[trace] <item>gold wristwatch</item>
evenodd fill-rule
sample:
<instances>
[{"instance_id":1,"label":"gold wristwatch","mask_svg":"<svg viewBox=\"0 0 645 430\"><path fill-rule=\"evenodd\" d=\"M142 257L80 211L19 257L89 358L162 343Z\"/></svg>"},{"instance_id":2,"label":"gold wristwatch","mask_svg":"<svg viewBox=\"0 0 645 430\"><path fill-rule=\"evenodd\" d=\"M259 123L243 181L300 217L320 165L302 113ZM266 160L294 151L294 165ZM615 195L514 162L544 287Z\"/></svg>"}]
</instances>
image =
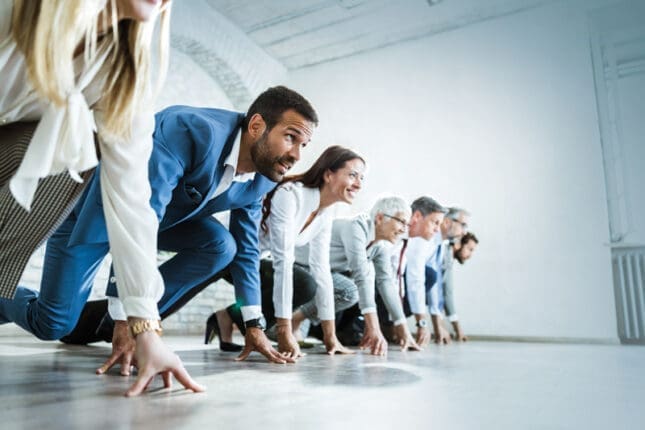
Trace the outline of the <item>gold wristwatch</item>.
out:
<instances>
[{"instance_id":1,"label":"gold wristwatch","mask_svg":"<svg viewBox=\"0 0 645 430\"><path fill-rule=\"evenodd\" d=\"M140 334L144 332L152 331L156 331L159 336L161 336L163 331L161 325L160 321L155 319L149 320L142 320L128 321L128 327L131 335L134 339Z\"/></svg>"}]
</instances>

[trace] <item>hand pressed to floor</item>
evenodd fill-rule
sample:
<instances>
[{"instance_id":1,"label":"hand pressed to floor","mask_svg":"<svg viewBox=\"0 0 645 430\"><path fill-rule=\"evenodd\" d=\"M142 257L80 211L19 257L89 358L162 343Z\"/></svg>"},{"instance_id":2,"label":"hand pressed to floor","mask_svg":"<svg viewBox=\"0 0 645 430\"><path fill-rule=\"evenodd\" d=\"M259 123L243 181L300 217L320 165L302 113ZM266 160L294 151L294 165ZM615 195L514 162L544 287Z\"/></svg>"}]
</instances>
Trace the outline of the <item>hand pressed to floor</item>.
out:
<instances>
[{"instance_id":1,"label":"hand pressed to floor","mask_svg":"<svg viewBox=\"0 0 645 430\"><path fill-rule=\"evenodd\" d=\"M193 380L184 367L179 357L165 345L158 334L152 330L139 334L136 338L135 357L138 364L138 376L136 381L128 390L125 394L128 397L139 395L147 388L157 374L162 374L165 389L172 387L172 374L187 389L197 392L205 391L205 388Z\"/></svg>"}]
</instances>

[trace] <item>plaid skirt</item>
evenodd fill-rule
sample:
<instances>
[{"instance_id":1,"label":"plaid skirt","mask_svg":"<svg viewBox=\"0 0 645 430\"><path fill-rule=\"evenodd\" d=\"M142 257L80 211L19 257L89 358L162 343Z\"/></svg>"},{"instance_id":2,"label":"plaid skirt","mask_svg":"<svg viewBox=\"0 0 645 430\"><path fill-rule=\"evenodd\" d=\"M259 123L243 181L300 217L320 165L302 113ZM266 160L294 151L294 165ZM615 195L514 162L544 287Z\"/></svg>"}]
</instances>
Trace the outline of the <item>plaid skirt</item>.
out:
<instances>
[{"instance_id":1,"label":"plaid skirt","mask_svg":"<svg viewBox=\"0 0 645 430\"><path fill-rule=\"evenodd\" d=\"M94 169L82 173L83 183L77 183L66 172L41 179L35 194L31 211L27 211L17 203L11 194L9 187L10 180L19 167L38 122L17 122L0 127L0 297L12 299L19 281L31 255L45 242L70 213L92 175Z\"/></svg>"}]
</instances>

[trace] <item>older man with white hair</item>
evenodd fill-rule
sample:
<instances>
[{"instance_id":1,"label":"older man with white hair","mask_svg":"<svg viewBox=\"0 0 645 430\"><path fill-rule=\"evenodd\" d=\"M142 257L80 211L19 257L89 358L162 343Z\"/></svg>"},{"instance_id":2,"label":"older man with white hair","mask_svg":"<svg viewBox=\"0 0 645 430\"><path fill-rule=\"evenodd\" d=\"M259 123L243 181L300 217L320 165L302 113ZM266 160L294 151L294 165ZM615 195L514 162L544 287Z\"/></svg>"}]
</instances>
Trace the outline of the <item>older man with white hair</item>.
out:
<instances>
[{"instance_id":1,"label":"older man with white hair","mask_svg":"<svg viewBox=\"0 0 645 430\"><path fill-rule=\"evenodd\" d=\"M360 309L365 321L365 329L359 347L370 350L373 355L386 355L388 346L379 324L375 295L377 290L394 322L394 330L402 350L409 349L420 350L408 328L391 263L392 246L406 230L411 211L409 206L403 199L396 197L385 197L378 200L373 207L370 214L362 214L350 219L336 219L333 224L330 251L330 259L334 287L336 312L346 309L358 302ZM294 329L307 318L316 323L316 309L314 300L300 307L293 315ZM306 261L306 250L297 250L296 261Z\"/></svg>"}]
</instances>

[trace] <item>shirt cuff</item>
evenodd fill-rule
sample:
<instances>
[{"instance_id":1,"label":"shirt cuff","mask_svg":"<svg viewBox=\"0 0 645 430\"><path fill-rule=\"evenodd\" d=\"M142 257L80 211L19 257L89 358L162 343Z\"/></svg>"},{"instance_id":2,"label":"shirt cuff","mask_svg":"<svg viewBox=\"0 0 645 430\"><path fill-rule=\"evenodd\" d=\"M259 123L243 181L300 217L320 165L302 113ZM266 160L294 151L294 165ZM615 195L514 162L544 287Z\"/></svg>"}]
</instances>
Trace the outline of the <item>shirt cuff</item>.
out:
<instances>
[{"instance_id":1,"label":"shirt cuff","mask_svg":"<svg viewBox=\"0 0 645 430\"><path fill-rule=\"evenodd\" d=\"M123 321L127 320L127 315L124 308L122 303L118 297L114 297L108 296L108 312L111 318L116 321L118 320Z\"/></svg>"},{"instance_id":2,"label":"shirt cuff","mask_svg":"<svg viewBox=\"0 0 645 430\"><path fill-rule=\"evenodd\" d=\"M284 307L281 305L277 305L279 306L275 306L275 318L291 319L293 313L292 309L288 306Z\"/></svg>"},{"instance_id":3,"label":"shirt cuff","mask_svg":"<svg viewBox=\"0 0 645 430\"><path fill-rule=\"evenodd\" d=\"M457 314L452 314L447 317L448 321L453 322L458 321L459 319Z\"/></svg>"},{"instance_id":4,"label":"shirt cuff","mask_svg":"<svg viewBox=\"0 0 645 430\"><path fill-rule=\"evenodd\" d=\"M424 314L426 313L425 309L426 307L425 303L420 303L414 300L412 296L408 296L408 304L410 305L410 309L412 313L417 314Z\"/></svg>"},{"instance_id":5,"label":"shirt cuff","mask_svg":"<svg viewBox=\"0 0 645 430\"><path fill-rule=\"evenodd\" d=\"M366 307L368 308L361 309L361 314L376 313L377 311L376 307Z\"/></svg>"},{"instance_id":6,"label":"shirt cuff","mask_svg":"<svg viewBox=\"0 0 645 430\"><path fill-rule=\"evenodd\" d=\"M393 322L393 326L396 326L407 323L407 319L405 317L403 318L398 319Z\"/></svg>"},{"instance_id":7,"label":"shirt cuff","mask_svg":"<svg viewBox=\"0 0 645 430\"><path fill-rule=\"evenodd\" d=\"M442 320L442 313L440 309L438 307L434 306L428 306L428 311L430 315L440 316Z\"/></svg>"},{"instance_id":8,"label":"shirt cuff","mask_svg":"<svg viewBox=\"0 0 645 430\"><path fill-rule=\"evenodd\" d=\"M156 301L152 298L137 297L131 296L123 299L123 306L128 317L133 317L145 319L160 320Z\"/></svg>"},{"instance_id":9,"label":"shirt cuff","mask_svg":"<svg viewBox=\"0 0 645 430\"><path fill-rule=\"evenodd\" d=\"M247 321L260 318L262 317L262 311L261 306L257 305L251 305L247 306L241 306L240 311L241 309L242 316L244 321Z\"/></svg>"}]
</instances>

